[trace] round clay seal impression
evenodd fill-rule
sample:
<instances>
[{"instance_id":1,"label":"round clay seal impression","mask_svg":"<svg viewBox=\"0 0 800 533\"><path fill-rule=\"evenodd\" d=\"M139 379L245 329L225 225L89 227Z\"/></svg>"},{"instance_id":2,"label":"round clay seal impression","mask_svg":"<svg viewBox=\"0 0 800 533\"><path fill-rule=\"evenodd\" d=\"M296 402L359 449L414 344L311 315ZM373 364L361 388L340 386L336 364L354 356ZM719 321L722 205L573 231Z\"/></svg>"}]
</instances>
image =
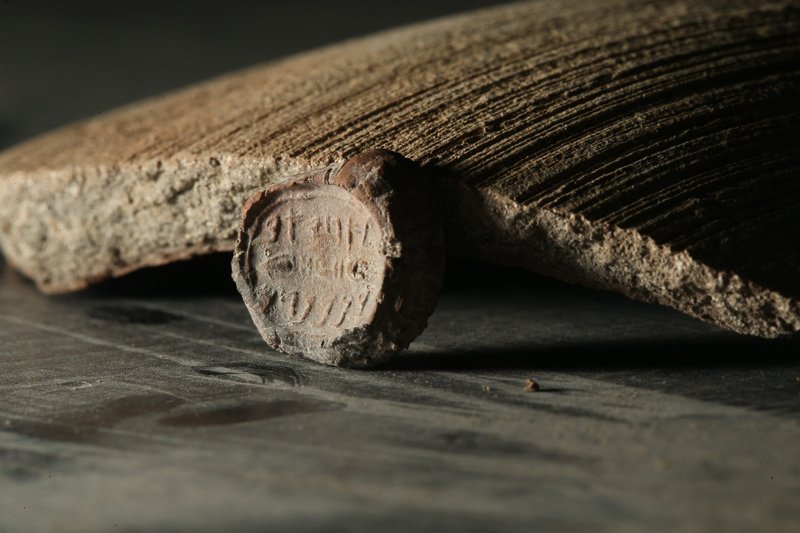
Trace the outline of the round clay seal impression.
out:
<instances>
[{"instance_id":1,"label":"round clay seal impression","mask_svg":"<svg viewBox=\"0 0 800 533\"><path fill-rule=\"evenodd\" d=\"M258 330L270 347L289 353L301 355L326 364L346 366L371 366L404 348L422 332L437 302L444 269L443 233L436 209L436 191L430 178L416 164L392 152L377 150L356 155L338 170L276 185L253 195L246 204L232 263L233 277Z\"/></svg>"}]
</instances>

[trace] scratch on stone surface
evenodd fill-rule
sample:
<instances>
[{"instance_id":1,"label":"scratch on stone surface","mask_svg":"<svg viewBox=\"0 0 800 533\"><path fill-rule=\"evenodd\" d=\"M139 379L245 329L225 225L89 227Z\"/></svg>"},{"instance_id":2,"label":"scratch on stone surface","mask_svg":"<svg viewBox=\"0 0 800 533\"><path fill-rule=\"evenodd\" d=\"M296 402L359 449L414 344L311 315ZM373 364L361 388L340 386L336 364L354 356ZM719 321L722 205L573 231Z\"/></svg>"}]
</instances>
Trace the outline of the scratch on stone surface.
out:
<instances>
[{"instance_id":1,"label":"scratch on stone surface","mask_svg":"<svg viewBox=\"0 0 800 533\"><path fill-rule=\"evenodd\" d=\"M196 401L194 399L177 393L173 390L169 390L161 388L143 384L138 382L133 383L127 382L122 382L127 385L131 385L135 388L152 392L155 392L164 395L173 397L188 403Z\"/></svg>"},{"instance_id":2,"label":"scratch on stone surface","mask_svg":"<svg viewBox=\"0 0 800 533\"><path fill-rule=\"evenodd\" d=\"M167 332L161 331L159 335L178 339L189 342L208 346L219 349L243 353L264 358L265 354L271 352L270 348L265 347L264 350L257 350L242 348L221 344L211 341L190 337L172 332ZM281 359L285 359L282 355Z\"/></svg>"},{"instance_id":3,"label":"scratch on stone surface","mask_svg":"<svg viewBox=\"0 0 800 533\"><path fill-rule=\"evenodd\" d=\"M65 329L15 317L4 314L0 314L0 320L68 337L93 345L111 348L122 351L155 358L185 366L193 366L199 364L198 360L166 354L143 348L119 344Z\"/></svg>"},{"instance_id":4,"label":"scratch on stone surface","mask_svg":"<svg viewBox=\"0 0 800 533\"><path fill-rule=\"evenodd\" d=\"M225 320L215 318L165 305L148 302L140 305L157 310L166 311L180 315L193 320L217 325L250 333L259 338L254 327Z\"/></svg>"}]
</instances>

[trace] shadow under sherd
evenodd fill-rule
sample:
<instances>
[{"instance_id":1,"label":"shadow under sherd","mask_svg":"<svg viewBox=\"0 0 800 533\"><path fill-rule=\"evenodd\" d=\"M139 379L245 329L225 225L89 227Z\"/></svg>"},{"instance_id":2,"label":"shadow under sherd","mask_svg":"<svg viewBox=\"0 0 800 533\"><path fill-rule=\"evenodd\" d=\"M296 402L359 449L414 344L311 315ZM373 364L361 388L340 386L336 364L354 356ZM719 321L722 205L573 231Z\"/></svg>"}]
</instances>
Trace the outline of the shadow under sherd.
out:
<instances>
[{"instance_id":1,"label":"shadow under sherd","mask_svg":"<svg viewBox=\"0 0 800 533\"><path fill-rule=\"evenodd\" d=\"M133 297L154 298L178 297L189 299L193 297L215 297L229 299L240 298L231 276L231 252L209 254L160 266L143 268L121 277L108 279L75 294L96 298L129 298Z\"/></svg>"},{"instance_id":2,"label":"shadow under sherd","mask_svg":"<svg viewBox=\"0 0 800 533\"><path fill-rule=\"evenodd\" d=\"M544 346L532 338L528 344L498 346L490 344L433 351L411 351L382 366L381 370L402 371L430 371L498 373L514 372L534 376L561 373L700 400L770 412L774 414L795 417L800 414L800 337L761 339L731 334L729 338L707 339L678 338L668 341L603 341ZM546 380L541 380L542 392L550 392Z\"/></svg>"},{"instance_id":3,"label":"shadow under sherd","mask_svg":"<svg viewBox=\"0 0 800 533\"><path fill-rule=\"evenodd\" d=\"M565 372L578 371L607 371L611 370L675 368L687 369L698 368L708 369L755 368L759 369L800 363L797 356L800 352L800 336L772 339L764 339L731 334L715 338L678 338L670 340L652 340L642 339L613 341L608 339L586 340L582 343L565 342L558 346L542 343L533 337L528 343L509 344L493 343L445 347L429 350L424 347L407 352L385 364L380 368L398 370L443 370L454 371L528 369Z\"/></svg>"},{"instance_id":4,"label":"shadow under sherd","mask_svg":"<svg viewBox=\"0 0 800 533\"><path fill-rule=\"evenodd\" d=\"M760 339L725 331L661 306L635 302L617 294L574 286L513 269L467 260L451 259L440 303L423 335L407 350L374 371L378 372L497 373L524 375L567 373L592 379L780 413L800 414L800 337ZM167 299L190 310L195 300L211 306L215 300L229 309L241 300L230 277L230 253L221 253L140 271L104 282L83 291L55 297L42 297L31 283L0 261L3 283L14 290L5 295L9 301L35 297L44 306L49 301L62 307L63 314L82 308L93 319L158 328L174 320L191 320L164 312L155 314L149 303ZM242 302L242 324L249 324ZM559 392L545 384L543 392Z\"/></svg>"},{"instance_id":5,"label":"shadow under sherd","mask_svg":"<svg viewBox=\"0 0 800 533\"><path fill-rule=\"evenodd\" d=\"M521 271L466 261L455 263L455 271L448 281L441 305L432 318L428 329L411 349L381 367L385 371L424 372L428 371L537 374L562 373L701 400L795 416L800 412L800 335L765 339L730 332L661 306L632 301L618 294L582 288L530 275ZM479 285L462 282L476 279L498 281Z\"/></svg>"}]
</instances>

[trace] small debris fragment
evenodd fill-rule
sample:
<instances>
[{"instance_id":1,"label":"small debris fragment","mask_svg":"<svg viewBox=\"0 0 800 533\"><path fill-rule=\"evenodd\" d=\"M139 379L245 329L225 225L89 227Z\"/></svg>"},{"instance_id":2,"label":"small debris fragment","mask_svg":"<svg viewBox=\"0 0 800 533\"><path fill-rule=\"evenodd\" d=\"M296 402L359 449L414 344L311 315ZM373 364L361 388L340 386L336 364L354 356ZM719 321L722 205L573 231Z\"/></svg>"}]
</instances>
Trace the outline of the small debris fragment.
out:
<instances>
[{"instance_id":1,"label":"small debris fragment","mask_svg":"<svg viewBox=\"0 0 800 533\"><path fill-rule=\"evenodd\" d=\"M523 388L524 392L537 392L541 390L539 385L537 381L531 378L528 378Z\"/></svg>"},{"instance_id":2,"label":"small debris fragment","mask_svg":"<svg viewBox=\"0 0 800 533\"><path fill-rule=\"evenodd\" d=\"M482 391L487 393L492 391L492 389L488 384L484 384L483 386L482 384Z\"/></svg>"}]
</instances>

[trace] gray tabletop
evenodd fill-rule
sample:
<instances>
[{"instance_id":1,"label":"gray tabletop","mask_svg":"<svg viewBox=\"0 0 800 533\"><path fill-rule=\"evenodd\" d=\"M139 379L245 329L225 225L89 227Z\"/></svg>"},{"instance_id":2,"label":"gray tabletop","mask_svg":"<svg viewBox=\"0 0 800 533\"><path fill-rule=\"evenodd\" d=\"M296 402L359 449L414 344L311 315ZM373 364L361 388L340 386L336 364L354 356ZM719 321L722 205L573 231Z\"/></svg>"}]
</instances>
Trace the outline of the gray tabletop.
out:
<instances>
[{"instance_id":1,"label":"gray tabletop","mask_svg":"<svg viewBox=\"0 0 800 533\"><path fill-rule=\"evenodd\" d=\"M796 531L800 515L800 367L798 340L764 341L728 333L660 307L539 278L519 271L452 258L443 298L425 333L408 352L389 365L370 371L335 370L267 350L230 280L229 257L223 254L131 275L73 295L46 297L0 262L0 531L215 530L516 530L575 530ZM201 3L108 9L105 3L0 4L0 148L51 127L211 75L304 48L454 10L446 1L374 6L365 2L293 4L289 6ZM539 391L525 391L529 378L539 383Z\"/></svg>"}]
</instances>

